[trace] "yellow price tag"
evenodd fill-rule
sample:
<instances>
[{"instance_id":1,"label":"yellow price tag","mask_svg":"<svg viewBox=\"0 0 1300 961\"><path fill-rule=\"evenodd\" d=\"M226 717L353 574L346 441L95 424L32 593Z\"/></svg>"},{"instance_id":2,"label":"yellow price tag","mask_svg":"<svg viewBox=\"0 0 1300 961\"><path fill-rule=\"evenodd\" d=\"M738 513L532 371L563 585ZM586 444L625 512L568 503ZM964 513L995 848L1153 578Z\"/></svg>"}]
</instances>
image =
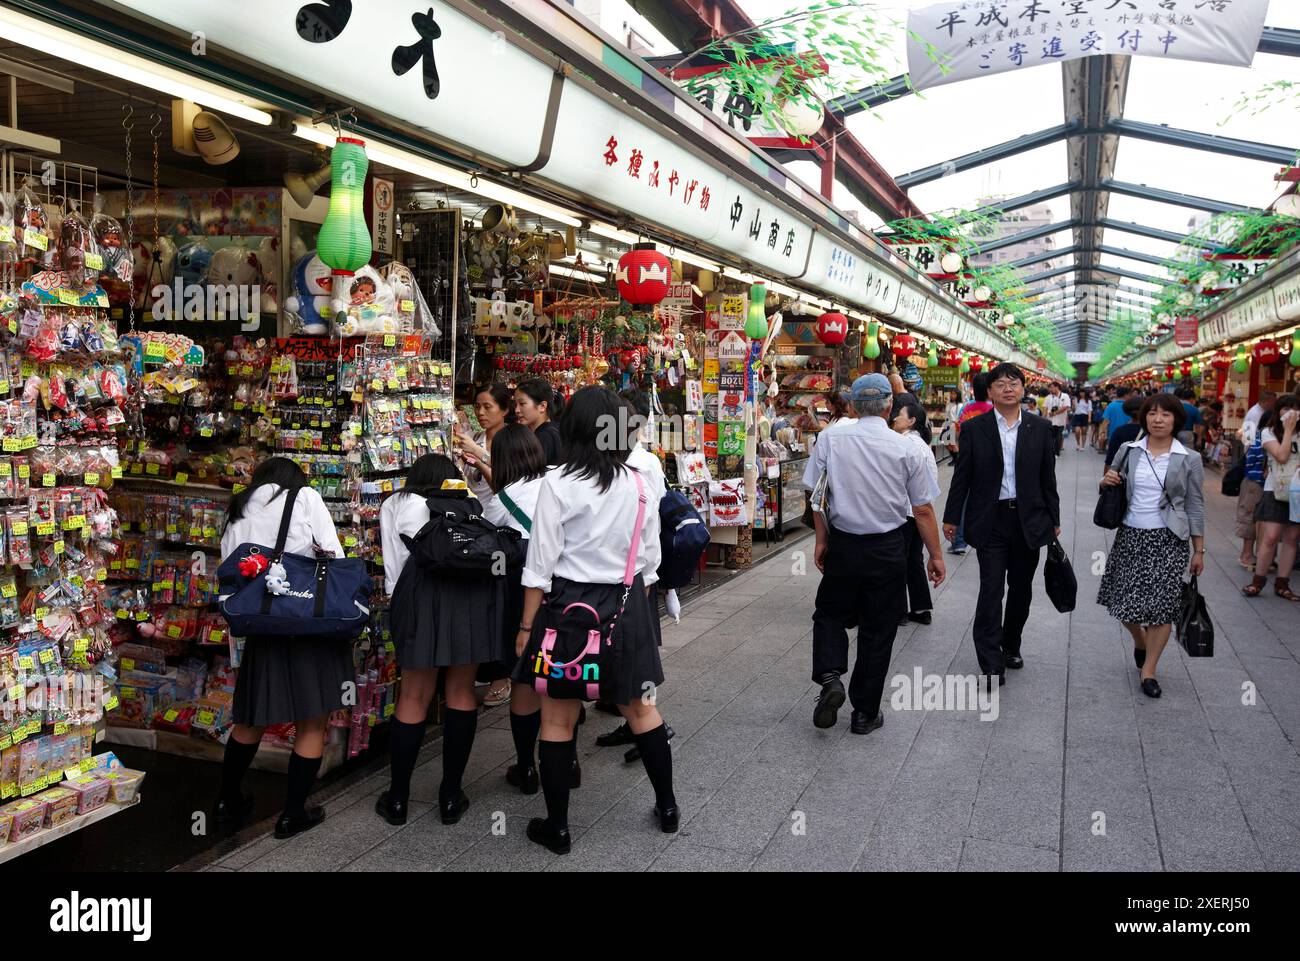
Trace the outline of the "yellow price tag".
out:
<instances>
[{"instance_id":1,"label":"yellow price tag","mask_svg":"<svg viewBox=\"0 0 1300 961\"><path fill-rule=\"evenodd\" d=\"M122 658L120 661L120 669L123 671L130 671L135 669L135 663L133 659L129 658Z\"/></svg>"},{"instance_id":2,"label":"yellow price tag","mask_svg":"<svg viewBox=\"0 0 1300 961\"><path fill-rule=\"evenodd\" d=\"M66 734L68 730L68 724L65 722L56 722L54 725L53 732L55 736Z\"/></svg>"},{"instance_id":3,"label":"yellow price tag","mask_svg":"<svg viewBox=\"0 0 1300 961\"><path fill-rule=\"evenodd\" d=\"M123 477L123 471L120 466L116 466L111 469L111 476L115 479L119 479Z\"/></svg>"},{"instance_id":4,"label":"yellow price tag","mask_svg":"<svg viewBox=\"0 0 1300 961\"><path fill-rule=\"evenodd\" d=\"M167 636L173 639L178 639L181 635L182 632L180 626L176 625L169 625L167 629Z\"/></svg>"},{"instance_id":5,"label":"yellow price tag","mask_svg":"<svg viewBox=\"0 0 1300 961\"><path fill-rule=\"evenodd\" d=\"M209 711L200 711L196 713L195 720L199 725L209 727L214 726L215 722L215 717L213 713Z\"/></svg>"},{"instance_id":6,"label":"yellow price tag","mask_svg":"<svg viewBox=\"0 0 1300 961\"><path fill-rule=\"evenodd\" d=\"M183 472L175 474L174 483L180 485L188 484L189 478L188 473Z\"/></svg>"},{"instance_id":7,"label":"yellow price tag","mask_svg":"<svg viewBox=\"0 0 1300 961\"><path fill-rule=\"evenodd\" d=\"M104 266L103 258L101 254L87 252L84 257L86 268L93 270L102 270Z\"/></svg>"},{"instance_id":8,"label":"yellow price tag","mask_svg":"<svg viewBox=\"0 0 1300 961\"><path fill-rule=\"evenodd\" d=\"M0 596L7 598L11 598L15 597L17 592L16 585L11 581L7 581L0 586Z\"/></svg>"},{"instance_id":9,"label":"yellow price tag","mask_svg":"<svg viewBox=\"0 0 1300 961\"><path fill-rule=\"evenodd\" d=\"M30 465L23 463L18 466L18 476L21 478L30 478Z\"/></svg>"},{"instance_id":10,"label":"yellow price tag","mask_svg":"<svg viewBox=\"0 0 1300 961\"><path fill-rule=\"evenodd\" d=\"M396 338L394 334L384 334L384 347L393 347L396 343Z\"/></svg>"},{"instance_id":11,"label":"yellow price tag","mask_svg":"<svg viewBox=\"0 0 1300 961\"><path fill-rule=\"evenodd\" d=\"M24 521L18 520L13 523L11 527L11 531L13 535L19 537L28 535L28 524Z\"/></svg>"},{"instance_id":12,"label":"yellow price tag","mask_svg":"<svg viewBox=\"0 0 1300 961\"><path fill-rule=\"evenodd\" d=\"M152 462L145 465L145 474L156 476L160 473L160 464Z\"/></svg>"},{"instance_id":13,"label":"yellow price tag","mask_svg":"<svg viewBox=\"0 0 1300 961\"><path fill-rule=\"evenodd\" d=\"M92 770L95 766L95 759L88 757L81 760L79 764L80 770L84 773Z\"/></svg>"},{"instance_id":14,"label":"yellow price tag","mask_svg":"<svg viewBox=\"0 0 1300 961\"><path fill-rule=\"evenodd\" d=\"M21 670L30 670L34 668L35 663L30 655L21 655L18 660L18 665Z\"/></svg>"},{"instance_id":15,"label":"yellow price tag","mask_svg":"<svg viewBox=\"0 0 1300 961\"><path fill-rule=\"evenodd\" d=\"M415 304L413 300L407 299L402 299L399 304L399 308L402 313L410 314L415 312Z\"/></svg>"},{"instance_id":16,"label":"yellow price tag","mask_svg":"<svg viewBox=\"0 0 1300 961\"><path fill-rule=\"evenodd\" d=\"M222 643L224 640L224 632L218 629L213 629L209 631L208 639L209 643Z\"/></svg>"},{"instance_id":17,"label":"yellow price tag","mask_svg":"<svg viewBox=\"0 0 1300 961\"><path fill-rule=\"evenodd\" d=\"M61 555L65 553L66 548L63 540L58 540L54 542L54 553L57 555Z\"/></svg>"},{"instance_id":18,"label":"yellow price tag","mask_svg":"<svg viewBox=\"0 0 1300 961\"><path fill-rule=\"evenodd\" d=\"M91 472L84 475L84 483L88 486L98 486L100 479L100 474Z\"/></svg>"},{"instance_id":19,"label":"yellow price tag","mask_svg":"<svg viewBox=\"0 0 1300 961\"><path fill-rule=\"evenodd\" d=\"M39 231L35 231L31 229L24 230L24 245L44 251L48 250L49 242L49 238L44 234Z\"/></svg>"},{"instance_id":20,"label":"yellow price tag","mask_svg":"<svg viewBox=\"0 0 1300 961\"><path fill-rule=\"evenodd\" d=\"M52 473L44 473L42 476L42 487L54 487L56 484L56 475Z\"/></svg>"},{"instance_id":21,"label":"yellow price tag","mask_svg":"<svg viewBox=\"0 0 1300 961\"><path fill-rule=\"evenodd\" d=\"M61 304L68 306L79 306L80 299L76 292L64 289L58 290L58 299Z\"/></svg>"},{"instance_id":22,"label":"yellow price tag","mask_svg":"<svg viewBox=\"0 0 1300 961\"><path fill-rule=\"evenodd\" d=\"M25 691L25 687L20 684L14 684L8 690L8 697L10 701L17 701L23 698Z\"/></svg>"},{"instance_id":23,"label":"yellow price tag","mask_svg":"<svg viewBox=\"0 0 1300 961\"><path fill-rule=\"evenodd\" d=\"M174 723L179 716L179 712L174 709L169 709L164 714L164 720L169 723Z\"/></svg>"},{"instance_id":24,"label":"yellow price tag","mask_svg":"<svg viewBox=\"0 0 1300 961\"><path fill-rule=\"evenodd\" d=\"M43 620L49 613L49 607L39 607L35 609L34 615L37 620Z\"/></svg>"},{"instance_id":25,"label":"yellow price tag","mask_svg":"<svg viewBox=\"0 0 1300 961\"><path fill-rule=\"evenodd\" d=\"M48 521L37 524L36 530L37 536L48 536L54 533L55 525L53 521Z\"/></svg>"},{"instance_id":26,"label":"yellow price tag","mask_svg":"<svg viewBox=\"0 0 1300 961\"><path fill-rule=\"evenodd\" d=\"M105 699L104 708L107 712L116 709L119 705L119 698L115 695L111 695Z\"/></svg>"},{"instance_id":27,"label":"yellow price tag","mask_svg":"<svg viewBox=\"0 0 1300 961\"><path fill-rule=\"evenodd\" d=\"M49 648L44 648L39 653L38 658L42 664L50 664L54 659L54 652Z\"/></svg>"}]
</instances>

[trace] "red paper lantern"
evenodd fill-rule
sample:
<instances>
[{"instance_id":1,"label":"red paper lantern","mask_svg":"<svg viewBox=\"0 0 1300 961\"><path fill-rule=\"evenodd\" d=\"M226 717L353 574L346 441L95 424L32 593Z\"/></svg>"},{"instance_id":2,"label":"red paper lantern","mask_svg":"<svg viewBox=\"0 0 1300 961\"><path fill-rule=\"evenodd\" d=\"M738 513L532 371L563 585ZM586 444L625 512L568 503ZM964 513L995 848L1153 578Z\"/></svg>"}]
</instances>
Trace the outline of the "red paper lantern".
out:
<instances>
[{"instance_id":1,"label":"red paper lantern","mask_svg":"<svg viewBox=\"0 0 1300 961\"><path fill-rule=\"evenodd\" d=\"M942 358L942 365L949 367L960 367L962 359L960 348L952 348L945 352Z\"/></svg>"},{"instance_id":2,"label":"red paper lantern","mask_svg":"<svg viewBox=\"0 0 1300 961\"><path fill-rule=\"evenodd\" d=\"M971 371L977 373L981 371L984 363L983 358L978 355L972 355L969 359L969 367Z\"/></svg>"},{"instance_id":3,"label":"red paper lantern","mask_svg":"<svg viewBox=\"0 0 1300 961\"><path fill-rule=\"evenodd\" d=\"M1184 359L1180 365L1180 375L1184 380L1192 375L1192 361Z\"/></svg>"},{"instance_id":4,"label":"red paper lantern","mask_svg":"<svg viewBox=\"0 0 1300 961\"><path fill-rule=\"evenodd\" d=\"M1273 340L1262 340L1254 346L1253 353L1256 360L1263 365L1270 365L1275 363L1279 360L1281 353L1277 342Z\"/></svg>"},{"instance_id":5,"label":"red paper lantern","mask_svg":"<svg viewBox=\"0 0 1300 961\"><path fill-rule=\"evenodd\" d=\"M915 352L916 346L916 340L909 334L904 333L900 335L893 340L892 347L895 357L901 360L905 360Z\"/></svg>"},{"instance_id":6,"label":"red paper lantern","mask_svg":"<svg viewBox=\"0 0 1300 961\"><path fill-rule=\"evenodd\" d=\"M651 306L660 302L666 297L671 277L671 263L668 257L658 252L652 244L639 244L619 258L616 276L616 284L621 297L633 306Z\"/></svg>"},{"instance_id":7,"label":"red paper lantern","mask_svg":"<svg viewBox=\"0 0 1300 961\"><path fill-rule=\"evenodd\" d=\"M1176 374L1176 368L1171 363L1165 367L1165 380L1173 380Z\"/></svg>"},{"instance_id":8,"label":"red paper lantern","mask_svg":"<svg viewBox=\"0 0 1300 961\"><path fill-rule=\"evenodd\" d=\"M822 343L829 346L836 346L843 343L849 330L849 320L844 314L837 312L828 312L821 315L817 322L817 334Z\"/></svg>"},{"instance_id":9,"label":"red paper lantern","mask_svg":"<svg viewBox=\"0 0 1300 961\"><path fill-rule=\"evenodd\" d=\"M501 370L505 368L506 360L504 356L497 355L494 360L494 365L497 370Z\"/></svg>"},{"instance_id":10,"label":"red paper lantern","mask_svg":"<svg viewBox=\"0 0 1300 961\"><path fill-rule=\"evenodd\" d=\"M1229 369L1232 364L1232 359L1230 355L1224 351L1221 350L1215 353L1211 361L1211 366L1216 370L1221 372Z\"/></svg>"}]
</instances>

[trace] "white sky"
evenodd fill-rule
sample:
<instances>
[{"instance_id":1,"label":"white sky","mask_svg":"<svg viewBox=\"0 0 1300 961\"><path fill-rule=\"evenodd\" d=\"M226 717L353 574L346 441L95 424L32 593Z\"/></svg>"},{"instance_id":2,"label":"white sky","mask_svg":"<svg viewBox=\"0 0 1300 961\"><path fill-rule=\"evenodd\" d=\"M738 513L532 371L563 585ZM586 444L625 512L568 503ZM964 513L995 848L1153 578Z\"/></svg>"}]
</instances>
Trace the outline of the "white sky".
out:
<instances>
[{"instance_id":1,"label":"white sky","mask_svg":"<svg viewBox=\"0 0 1300 961\"><path fill-rule=\"evenodd\" d=\"M890 173L897 176L1063 122L1063 95L1060 66L1043 66L1024 73L997 74L933 88L850 118L849 127ZM1132 58L1125 116L1136 120L1284 146L1300 148L1300 111L1280 106L1254 117L1232 111L1238 97L1276 79L1300 80L1300 60L1260 53L1250 68L1138 57ZM1253 206L1265 206L1280 192L1272 180L1275 165L1124 138L1118 150L1116 179ZM913 188L911 195L926 212L976 205L978 198L990 194L1016 195L1067 181L1066 145L1061 142ZM1184 233L1196 211L1112 194L1109 215ZM624 36L626 22L657 44L656 54L673 52L658 34L621 0L602 0L600 22L612 35ZM1111 231L1104 243L1163 256L1173 251L1170 244ZM1300 0L1272 0L1266 21L1270 26L1300 28ZM744 9L758 22L799 7L793 0L740 0ZM899 27L893 48L883 53L881 63L890 77L905 72L905 33ZM905 20L907 9L931 6L934 0L877 4L881 20ZM792 172L814 187L821 182L816 164L803 162L790 165ZM848 211L862 206L839 184L833 201ZM1054 220L1069 219L1069 197L1049 201ZM879 219L863 211L866 226L879 226ZM1139 264L1148 274L1157 268ZM1057 243L1069 243L1067 233Z\"/></svg>"}]
</instances>

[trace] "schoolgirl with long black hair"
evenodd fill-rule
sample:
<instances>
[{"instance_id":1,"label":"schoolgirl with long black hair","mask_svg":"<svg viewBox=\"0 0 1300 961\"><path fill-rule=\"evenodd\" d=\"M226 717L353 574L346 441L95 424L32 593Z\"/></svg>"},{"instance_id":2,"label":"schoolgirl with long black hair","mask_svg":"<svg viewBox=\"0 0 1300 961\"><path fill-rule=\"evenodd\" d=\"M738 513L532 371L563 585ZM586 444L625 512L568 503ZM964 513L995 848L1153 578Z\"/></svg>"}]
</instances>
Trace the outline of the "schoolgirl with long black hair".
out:
<instances>
[{"instance_id":1,"label":"schoolgirl with long black hair","mask_svg":"<svg viewBox=\"0 0 1300 961\"><path fill-rule=\"evenodd\" d=\"M541 378L530 378L522 381L517 385L515 393L515 409L516 421L533 430L542 446L546 456L546 463L553 466L561 463L563 459L562 436L556 424L561 408L561 401L548 381Z\"/></svg>"},{"instance_id":2,"label":"schoolgirl with long black hair","mask_svg":"<svg viewBox=\"0 0 1300 961\"><path fill-rule=\"evenodd\" d=\"M606 388L593 386L580 389L569 401L560 425L566 460L563 466L549 472L541 482L522 581L525 591L524 609L516 637L516 651L521 655L513 676L516 686L531 685L541 694L540 778L548 816L529 821L528 838L556 853L568 853L571 845L568 821L569 775L574 749L573 732L582 695L564 695L550 682L561 654L555 647L548 656L545 647L554 641L549 629L572 636L570 616L588 611L601 632L600 697L615 702L632 729L656 797L655 811L662 831L676 832L680 818L672 784L672 761L666 729L654 703L654 693L664 679L646 586L653 583L660 559L658 504L648 502L647 482L627 462L632 439L616 426L627 421L622 399ZM591 674L583 674L584 690L594 684Z\"/></svg>"},{"instance_id":3,"label":"schoolgirl with long black hair","mask_svg":"<svg viewBox=\"0 0 1300 961\"><path fill-rule=\"evenodd\" d=\"M409 470L405 486L382 504L380 519L386 590L391 598L389 624L401 672L401 685L390 737L391 786L376 799L376 812L393 826L407 822L411 778L426 728L428 710L436 692L440 673L444 674L443 778L439 789L439 814L444 825L458 822L470 804L461 784L476 734L478 706L474 688L477 666L514 655L505 643L501 617L505 598L505 578L486 573L454 575L433 573L412 562L402 535L414 536L429 522L432 509L481 511L461 481L460 473L450 459L438 453L421 456Z\"/></svg>"},{"instance_id":4,"label":"schoolgirl with long black hair","mask_svg":"<svg viewBox=\"0 0 1300 961\"><path fill-rule=\"evenodd\" d=\"M269 636L246 637L234 695L233 727L225 749L220 793L214 813L218 823L234 824L251 813L253 798L242 792L242 782L255 757L266 726L294 722L297 731L289 765L285 808L275 827L275 837L285 839L317 825L324 817L323 808L306 806L307 797L320 768L329 713L344 706L345 685L355 679L351 641L324 638ZM327 507L298 464L284 457L270 457L256 468L247 489L232 497L221 542L223 561L242 544L276 545L289 490L296 492L285 544L286 553L342 557L344 553Z\"/></svg>"}]
</instances>

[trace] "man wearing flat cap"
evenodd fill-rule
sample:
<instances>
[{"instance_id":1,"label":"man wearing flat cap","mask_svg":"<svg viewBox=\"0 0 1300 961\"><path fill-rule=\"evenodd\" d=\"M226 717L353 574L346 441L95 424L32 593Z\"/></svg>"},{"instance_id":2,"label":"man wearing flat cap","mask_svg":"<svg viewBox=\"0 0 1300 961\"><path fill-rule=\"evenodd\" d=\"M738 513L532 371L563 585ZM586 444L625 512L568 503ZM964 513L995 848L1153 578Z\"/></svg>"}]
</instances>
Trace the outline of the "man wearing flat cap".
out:
<instances>
[{"instance_id":1,"label":"man wearing flat cap","mask_svg":"<svg viewBox=\"0 0 1300 961\"><path fill-rule=\"evenodd\" d=\"M925 462L926 453L889 428L893 392L889 380L881 374L867 374L854 381L849 398L859 415L856 421L820 435L806 470L803 484L811 491L816 531L815 561L823 576L815 602L812 679L823 686L813 714L816 728L832 728L846 696L841 677L848 672L848 626L858 624L858 652L847 694L852 706L851 731L863 735L884 724L880 707L893 644L906 596L906 527L910 507L929 556L927 572L936 587L946 575L933 503L940 493Z\"/></svg>"}]
</instances>

